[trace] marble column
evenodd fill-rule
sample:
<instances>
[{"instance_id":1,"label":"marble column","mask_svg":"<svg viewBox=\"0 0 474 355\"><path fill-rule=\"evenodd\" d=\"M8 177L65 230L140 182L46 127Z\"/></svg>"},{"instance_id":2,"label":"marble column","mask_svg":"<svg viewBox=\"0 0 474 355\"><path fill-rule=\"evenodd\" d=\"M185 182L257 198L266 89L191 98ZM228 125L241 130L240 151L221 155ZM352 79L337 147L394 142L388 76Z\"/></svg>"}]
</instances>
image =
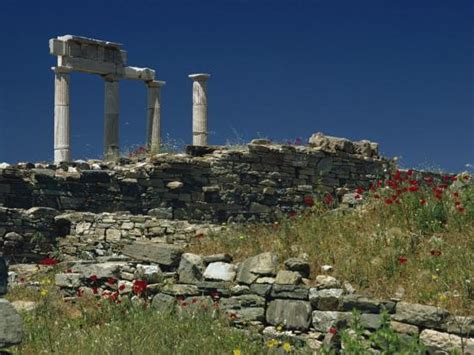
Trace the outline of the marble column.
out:
<instances>
[{"instance_id":1,"label":"marble column","mask_svg":"<svg viewBox=\"0 0 474 355\"><path fill-rule=\"evenodd\" d=\"M55 74L54 118L54 162L58 163L71 160L70 142L70 69L62 67L53 67L52 69Z\"/></svg>"},{"instance_id":2,"label":"marble column","mask_svg":"<svg viewBox=\"0 0 474 355\"><path fill-rule=\"evenodd\" d=\"M209 78L211 74L192 74L188 76L193 80L193 145L202 146L207 146L207 96L206 82Z\"/></svg>"},{"instance_id":3,"label":"marble column","mask_svg":"<svg viewBox=\"0 0 474 355\"><path fill-rule=\"evenodd\" d=\"M167 82L163 81L154 80L146 83L148 88L147 120L147 145L153 155L154 154L158 153L160 149L161 139L161 89L165 84Z\"/></svg>"},{"instance_id":4,"label":"marble column","mask_svg":"<svg viewBox=\"0 0 474 355\"><path fill-rule=\"evenodd\" d=\"M105 95L104 118L104 160L109 161L113 161L118 160L119 156L119 104L120 106L119 97L119 82L116 78L104 76L105 84Z\"/></svg>"}]
</instances>

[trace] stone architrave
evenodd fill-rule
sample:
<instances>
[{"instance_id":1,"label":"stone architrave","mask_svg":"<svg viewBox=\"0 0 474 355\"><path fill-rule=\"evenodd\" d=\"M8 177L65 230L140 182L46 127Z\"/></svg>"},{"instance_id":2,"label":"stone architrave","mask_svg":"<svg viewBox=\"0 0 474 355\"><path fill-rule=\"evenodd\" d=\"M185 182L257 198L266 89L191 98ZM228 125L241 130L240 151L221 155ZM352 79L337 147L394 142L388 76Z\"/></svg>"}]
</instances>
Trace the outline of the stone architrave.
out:
<instances>
[{"instance_id":1,"label":"stone architrave","mask_svg":"<svg viewBox=\"0 0 474 355\"><path fill-rule=\"evenodd\" d=\"M192 74L188 77L193 80L193 145L200 146L206 146L208 133L207 128L208 125L207 120L207 93L206 82L209 78L211 74Z\"/></svg>"},{"instance_id":2,"label":"stone architrave","mask_svg":"<svg viewBox=\"0 0 474 355\"><path fill-rule=\"evenodd\" d=\"M70 141L70 74L71 70L64 67L53 67L52 69L55 74L55 85L54 108L54 161L57 163L70 160L71 156Z\"/></svg>"},{"instance_id":3,"label":"stone architrave","mask_svg":"<svg viewBox=\"0 0 474 355\"><path fill-rule=\"evenodd\" d=\"M104 159L107 161L113 161L118 160L119 156L119 108L120 104L119 99L119 81L114 77L104 76L105 84L104 126Z\"/></svg>"},{"instance_id":4,"label":"stone architrave","mask_svg":"<svg viewBox=\"0 0 474 355\"><path fill-rule=\"evenodd\" d=\"M167 82L163 81L154 80L146 83L148 88L147 122L147 143L150 150L152 154L158 153L160 149L161 139L161 89L165 84Z\"/></svg>"}]
</instances>

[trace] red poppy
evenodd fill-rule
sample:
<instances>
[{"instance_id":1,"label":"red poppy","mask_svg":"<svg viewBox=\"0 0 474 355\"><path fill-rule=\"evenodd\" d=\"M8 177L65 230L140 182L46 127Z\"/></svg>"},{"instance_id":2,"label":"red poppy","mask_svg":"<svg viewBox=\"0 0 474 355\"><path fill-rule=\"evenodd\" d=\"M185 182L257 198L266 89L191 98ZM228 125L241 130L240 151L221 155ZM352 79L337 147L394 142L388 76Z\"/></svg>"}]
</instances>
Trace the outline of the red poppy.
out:
<instances>
[{"instance_id":1,"label":"red poppy","mask_svg":"<svg viewBox=\"0 0 474 355\"><path fill-rule=\"evenodd\" d=\"M139 295L146 291L147 285L146 281L142 280L135 280L133 284L133 285L132 289L135 294Z\"/></svg>"},{"instance_id":2,"label":"red poppy","mask_svg":"<svg viewBox=\"0 0 474 355\"><path fill-rule=\"evenodd\" d=\"M457 210L461 213L465 211L465 208L461 206L459 206L458 205Z\"/></svg>"},{"instance_id":3,"label":"red poppy","mask_svg":"<svg viewBox=\"0 0 474 355\"><path fill-rule=\"evenodd\" d=\"M426 205L427 201L425 199L421 199L420 202L421 205Z\"/></svg>"},{"instance_id":4,"label":"red poppy","mask_svg":"<svg viewBox=\"0 0 474 355\"><path fill-rule=\"evenodd\" d=\"M96 275L92 275L88 277L89 281L94 282L95 282L99 279L98 278Z\"/></svg>"},{"instance_id":5,"label":"red poppy","mask_svg":"<svg viewBox=\"0 0 474 355\"><path fill-rule=\"evenodd\" d=\"M413 174L413 170L411 169L410 168L407 172L407 176L412 176Z\"/></svg>"},{"instance_id":6,"label":"red poppy","mask_svg":"<svg viewBox=\"0 0 474 355\"><path fill-rule=\"evenodd\" d=\"M314 206L314 201L312 196L311 195L307 195L303 197L303 202L307 207L311 207Z\"/></svg>"},{"instance_id":7,"label":"red poppy","mask_svg":"<svg viewBox=\"0 0 474 355\"><path fill-rule=\"evenodd\" d=\"M332 204L334 200L331 194L327 193L324 198L324 202L325 204L330 205Z\"/></svg>"},{"instance_id":8,"label":"red poppy","mask_svg":"<svg viewBox=\"0 0 474 355\"><path fill-rule=\"evenodd\" d=\"M214 300L219 300L221 296L219 292L217 291L212 291L210 294L211 298Z\"/></svg>"},{"instance_id":9,"label":"red poppy","mask_svg":"<svg viewBox=\"0 0 474 355\"><path fill-rule=\"evenodd\" d=\"M83 290L79 288L76 292L77 297L82 297L82 296L84 292Z\"/></svg>"},{"instance_id":10,"label":"red poppy","mask_svg":"<svg viewBox=\"0 0 474 355\"><path fill-rule=\"evenodd\" d=\"M186 302L182 302L181 301L180 306L184 308L185 307L189 304Z\"/></svg>"},{"instance_id":11,"label":"red poppy","mask_svg":"<svg viewBox=\"0 0 474 355\"><path fill-rule=\"evenodd\" d=\"M452 182L457 181L457 176L452 176L451 179L451 181L454 181Z\"/></svg>"},{"instance_id":12,"label":"red poppy","mask_svg":"<svg viewBox=\"0 0 474 355\"><path fill-rule=\"evenodd\" d=\"M372 196L376 199L380 199L380 195L378 194L374 194L374 196Z\"/></svg>"},{"instance_id":13,"label":"red poppy","mask_svg":"<svg viewBox=\"0 0 474 355\"><path fill-rule=\"evenodd\" d=\"M419 190L419 187L416 185L412 185L414 186L411 186L407 189L411 192L415 192Z\"/></svg>"},{"instance_id":14,"label":"red poppy","mask_svg":"<svg viewBox=\"0 0 474 355\"><path fill-rule=\"evenodd\" d=\"M40 260L39 263L40 265L51 266L55 265L59 263L59 261L53 258L48 258L50 257Z\"/></svg>"},{"instance_id":15,"label":"red poppy","mask_svg":"<svg viewBox=\"0 0 474 355\"><path fill-rule=\"evenodd\" d=\"M441 256L442 252L439 250L431 250L430 252L431 256L437 256L435 257Z\"/></svg>"},{"instance_id":16,"label":"red poppy","mask_svg":"<svg viewBox=\"0 0 474 355\"><path fill-rule=\"evenodd\" d=\"M115 292L111 294L109 298L109 299L111 302L115 302L119 303L118 299L119 295L119 292Z\"/></svg>"},{"instance_id":17,"label":"red poppy","mask_svg":"<svg viewBox=\"0 0 474 355\"><path fill-rule=\"evenodd\" d=\"M117 281L117 279L113 277L109 277L106 282L106 283L110 285L114 285Z\"/></svg>"},{"instance_id":18,"label":"red poppy","mask_svg":"<svg viewBox=\"0 0 474 355\"><path fill-rule=\"evenodd\" d=\"M446 182L451 180L451 177L448 175L446 175L442 177L443 181L447 181Z\"/></svg>"},{"instance_id":19,"label":"red poppy","mask_svg":"<svg viewBox=\"0 0 474 355\"><path fill-rule=\"evenodd\" d=\"M337 333L337 328L333 327L331 327L328 329L328 333L333 334L333 335Z\"/></svg>"},{"instance_id":20,"label":"red poppy","mask_svg":"<svg viewBox=\"0 0 474 355\"><path fill-rule=\"evenodd\" d=\"M25 282L25 278L23 277L22 277L19 279L20 283L24 283Z\"/></svg>"},{"instance_id":21,"label":"red poppy","mask_svg":"<svg viewBox=\"0 0 474 355\"><path fill-rule=\"evenodd\" d=\"M400 256L398 259L399 263L402 265L407 263L408 259L406 257Z\"/></svg>"},{"instance_id":22,"label":"red poppy","mask_svg":"<svg viewBox=\"0 0 474 355\"><path fill-rule=\"evenodd\" d=\"M402 181L401 171L399 170L397 170L393 176L393 179L396 181Z\"/></svg>"},{"instance_id":23,"label":"red poppy","mask_svg":"<svg viewBox=\"0 0 474 355\"><path fill-rule=\"evenodd\" d=\"M192 299L192 304L193 304L197 303L197 299L195 298Z\"/></svg>"},{"instance_id":24,"label":"red poppy","mask_svg":"<svg viewBox=\"0 0 474 355\"><path fill-rule=\"evenodd\" d=\"M360 187L359 186L356 190L356 193L360 195L362 195L364 193L364 189Z\"/></svg>"},{"instance_id":25,"label":"red poppy","mask_svg":"<svg viewBox=\"0 0 474 355\"><path fill-rule=\"evenodd\" d=\"M391 188L395 190L398 188L398 184L394 181L392 180L388 180L387 183L387 185Z\"/></svg>"},{"instance_id":26,"label":"red poppy","mask_svg":"<svg viewBox=\"0 0 474 355\"><path fill-rule=\"evenodd\" d=\"M431 185L433 182L433 178L429 176L427 176L423 177L424 180L427 185Z\"/></svg>"},{"instance_id":27,"label":"red poppy","mask_svg":"<svg viewBox=\"0 0 474 355\"><path fill-rule=\"evenodd\" d=\"M385 198L385 203L389 205L391 205L393 202L393 200L389 198L387 198L386 200Z\"/></svg>"},{"instance_id":28,"label":"red poppy","mask_svg":"<svg viewBox=\"0 0 474 355\"><path fill-rule=\"evenodd\" d=\"M96 287L92 287L92 290L93 294L98 294L98 288Z\"/></svg>"},{"instance_id":29,"label":"red poppy","mask_svg":"<svg viewBox=\"0 0 474 355\"><path fill-rule=\"evenodd\" d=\"M288 213L288 217L291 218L295 218L297 215L296 211L291 211L289 212Z\"/></svg>"},{"instance_id":30,"label":"red poppy","mask_svg":"<svg viewBox=\"0 0 474 355\"><path fill-rule=\"evenodd\" d=\"M126 285L124 284L122 284L117 288L121 291L123 291L126 287Z\"/></svg>"},{"instance_id":31,"label":"red poppy","mask_svg":"<svg viewBox=\"0 0 474 355\"><path fill-rule=\"evenodd\" d=\"M453 196L456 198L459 198L459 193L457 192L453 192Z\"/></svg>"},{"instance_id":32,"label":"red poppy","mask_svg":"<svg viewBox=\"0 0 474 355\"><path fill-rule=\"evenodd\" d=\"M72 273L73 272L72 269L68 269L67 268L66 273Z\"/></svg>"},{"instance_id":33,"label":"red poppy","mask_svg":"<svg viewBox=\"0 0 474 355\"><path fill-rule=\"evenodd\" d=\"M357 194L353 197L356 199L360 199L363 197L359 194Z\"/></svg>"},{"instance_id":34,"label":"red poppy","mask_svg":"<svg viewBox=\"0 0 474 355\"><path fill-rule=\"evenodd\" d=\"M237 319L238 318L237 314L232 312L231 314L230 312L228 316L229 320L233 321Z\"/></svg>"}]
</instances>

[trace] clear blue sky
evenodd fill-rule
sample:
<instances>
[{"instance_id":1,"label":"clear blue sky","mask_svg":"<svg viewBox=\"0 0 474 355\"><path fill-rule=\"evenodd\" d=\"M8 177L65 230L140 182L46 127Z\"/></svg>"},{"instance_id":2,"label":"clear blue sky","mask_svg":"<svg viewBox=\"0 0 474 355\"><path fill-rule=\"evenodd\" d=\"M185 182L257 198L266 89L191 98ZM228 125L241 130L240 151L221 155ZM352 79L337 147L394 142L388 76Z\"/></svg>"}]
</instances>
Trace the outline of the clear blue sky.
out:
<instances>
[{"instance_id":1,"label":"clear blue sky","mask_svg":"<svg viewBox=\"0 0 474 355\"><path fill-rule=\"evenodd\" d=\"M124 43L129 55L129 65L155 67L159 79L167 81L162 99L163 134L186 143L191 143L192 87L188 73L209 72L212 76L208 84L210 143L216 144L262 136L283 141L300 137L305 141L314 132L379 142L383 153L389 156L401 156L403 165L411 167L435 166L451 171L464 170L467 163L474 163L473 1L399 0L322 1L300 0L232 0L40 1L0 0L0 162L53 160L53 74L50 69L56 59L48 54L48 39L59 35L74 34ZM102 153L103 121L103 83L100 77L77 73L72 75L72 140L73 158L95 158ZM121 147L144 144L146 91L141 82L124 81L121 85Z\"/></svg>"}]
</instances>

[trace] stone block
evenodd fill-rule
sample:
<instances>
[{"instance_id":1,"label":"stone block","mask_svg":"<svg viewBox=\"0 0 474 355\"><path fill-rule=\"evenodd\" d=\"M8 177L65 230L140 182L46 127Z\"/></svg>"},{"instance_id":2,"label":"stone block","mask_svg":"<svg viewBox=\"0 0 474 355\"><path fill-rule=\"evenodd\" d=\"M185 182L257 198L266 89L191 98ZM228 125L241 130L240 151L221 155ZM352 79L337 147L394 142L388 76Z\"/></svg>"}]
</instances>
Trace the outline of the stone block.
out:
<instances>
[{"instance_id":1,"label":"stone block","mask_svg":"<svg viewBox=\"0 0 474 355\"><path fill-rule=\"evenodd\" d=\"M6 300L0 298L0 348L8 347L14 345L20 344L23 338L23 323L21 318L16 311L12 305Z\"/></svg>"},{"instance_id":2,"label":"stone block","mask_svg":"<svg viewBox=\"0 0 474 355\"><path fill-rule=\"evenodd\" d=\"M221 262L214 262L209 264L204 272L204 277L206 280L229 281L233 281L236 275L236 266L232 264Z\"/></svg>"},{"instance_id":3,"label":"stone block","mask_svg":"<svg viewBox=\"0 0 474 355\"><path fill-rule=\"evenodd\" d=\"M275 254L267 252L248 258L241 263L238 270L237 277L237 282L247 284L251 284L260 276L275 276L278 269L278 258Z\"/></svg>"},{"instance_id":4,"label":"stone block","mask_svg":"<svg viewBox=\"0 0 474 355\"><path fill-rule=\"evenodd\" d=\"M143 261L147 261L154 262L161 265L170 266L177 266L180 261L180 258L183 252L180 247L164 244L153 243L147 242L134 242L134 243L127 245L126 244L122 250L123 254L132 258L136 260Z\"/></svg>"},{"instance_id":5,"label":"stone block","mask_svg":"<svg viewBox=\"0 0 474 355\"><path fill-rule=\"evenodd\" d=\"M182 254L178 269L179 278L180 282L185 283L195 283L202 280L204 268L204 263L201 256L195 254L189 253Z\"/></svg>"},{"instance_id":6,"label":"stone block","mask_svg":"<svg viewBox=\"0 0 474 355\"><path fill-rule=\"evenodd\" d=\"M274 284L271 291L271 298L283 298L292 299L307 300L309 292L309 287L302 285L282 285Z\"/></svg>"},{"instance_id":7,"label":"stone block","mask_svg":"<svg viewBox=\"0 0 474 355\"><path fill-rule=\"evenodd\" d=\"M271 301L268 305L266 315L266 321L272 325L281 325L286 329L300 330L304 331L309 329L311 322L311 306L309 302L294 300L281 300L279 299Z\"/></svg>"},{"instance_id":8,"label":"stone block","mask_svg":"<svg viewBox=\"0 0 474 355\"><path fill-rule=\"evenodd\" d=\"M449 315L448 311L444 309L420 304L411 304L404 302L399 302L396 306L396 312L392 315L392 319L401 322L423 327L437 329L443 328L445 321Z\"/></svg>"},{"instance_id":9,"label":"stone block","mask_svg":"<svg viewBox=\"0 0 474 355\"><path fill-rule=\"evenodd\" d=\"M420 342L424 344L427 348L430 354L442 354L461 353L462 346L462 342L461 337L457 336L457 335L445 333L429 329L424 329L420 334ZM464 339L464 354L474 354L474 341L472 338Z\"/></svg>"},{"instance_id":10,"label":"stone block","mask_svg":"<svg viewBox=\"0 0 474 355\"><path fill-rule=\"evenodd\" d=\"M314 309L325 311L335 311L339 310L340 306L340 302L344 293L343 289L325 289L319 290L316 288L311 288L309 292L309 299Z\"/></svg>"}]
</instances>

